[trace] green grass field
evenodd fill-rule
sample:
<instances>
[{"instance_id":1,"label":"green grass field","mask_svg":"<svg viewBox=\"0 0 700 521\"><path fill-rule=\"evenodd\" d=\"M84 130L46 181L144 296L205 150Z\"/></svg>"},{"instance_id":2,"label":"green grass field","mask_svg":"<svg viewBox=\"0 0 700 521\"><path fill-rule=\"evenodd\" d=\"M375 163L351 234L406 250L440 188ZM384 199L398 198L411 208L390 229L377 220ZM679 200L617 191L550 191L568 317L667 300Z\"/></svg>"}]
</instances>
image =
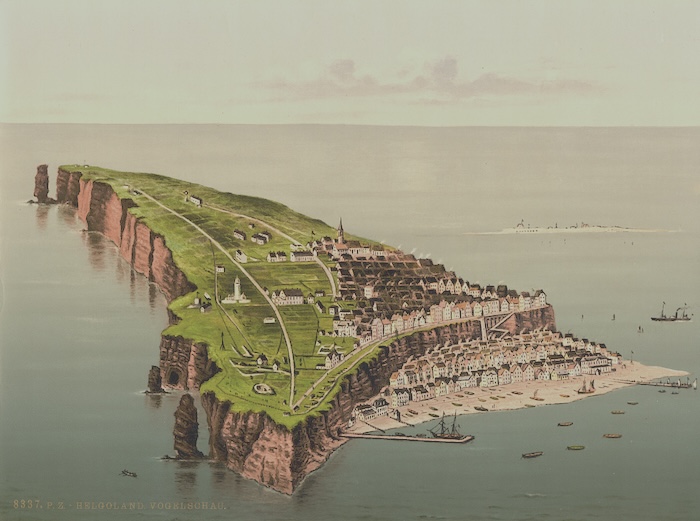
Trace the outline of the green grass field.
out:
<instances>
[{"instance_id":1,"label":"green grass field","mask_svg":"<svg viewBox=\"0 0 700 521\"><path fill-rule=\"evenodd\" d=\"M194 227L147 198L146 194L194 223L212 237L234 260L236 250L243 250L248 256L248 262L241 265L257 283L271 292L277 289L298 288L306 295L322 289L326 295L319 298L327 308L333 302L331 285L326 274L317 263L268 263L265 259L268 251L290 251L291 240L272 230L272 240L262 247L250 241L251 234L267 230L265 223L304 244L313 237L335 236L335 229L316 219L309 218L279 203L260 198L223 193L207 187L153 174L119 172L90 166L68 165L61 170L83 173L84 178L109 184L121 199L132 199L138 206L128 210L157 234L163 236L176 264L197 288L196 293L223 297L232 292L236 276L240 277L242 290L251 303L214 305L206 314L191 306L195 292L173 300L168 306L182 321L165 329L164 335L181 336L209 345L208 355L223 370L201 386L203 391L214 391L219 399L231 401L234 411L266 411L278 423L292 426L303 419L312 405L318 404L322 386L295 412L290 412L289 396L290 384L288 353L279 322L264 324L264 319L275 316L271 306L241 269ZM356 339L319 336L319 330L332 330L332 317L321 314L313 304L278 307L289 335L297 367L295 400L299 399L312 384L325 373L315 366L324 363L325 355L319 353L319 346L334 344L343 352L350 352ZM280 372L264 371L255 367L255 359L260 353L281 363ZM259 395L253 391L253 385L265 382L275 391L275 395ZM198 207L186 200L185 191L202 198L206 206ZM233 238L233 229L243 230L248 236L246 241ZM250 219L225 213L221 209L258 219L252 229ZM214 274L216 264L224 265L225 273ZM224 336L224 349L220 349L222 332ZM334 263L321 259L327 266ZM324 382L325 391L332 387ZM351 239L367 240L347 235ZM330 402L331 394L323 402Z\"/></svg>"}]
</instances>

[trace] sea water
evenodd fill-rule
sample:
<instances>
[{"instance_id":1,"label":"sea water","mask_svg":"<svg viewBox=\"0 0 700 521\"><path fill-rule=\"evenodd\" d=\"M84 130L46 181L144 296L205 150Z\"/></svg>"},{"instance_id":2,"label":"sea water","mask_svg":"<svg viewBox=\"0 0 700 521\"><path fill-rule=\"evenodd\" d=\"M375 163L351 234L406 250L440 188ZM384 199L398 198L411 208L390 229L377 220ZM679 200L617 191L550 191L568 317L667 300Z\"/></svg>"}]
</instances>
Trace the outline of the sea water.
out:
<instances>
[{"instance_id":1,"label":"sea water","mask_svg":"<svg viewBox=\"0 0 700 521\"><path fill-rule=\"evenodd\" d=\"M131 269L107 238L88 232L69 207L28 205L37 164L49 163L53 193L57 165L76 162L173 176L232 192L271 198L334 226L341 216L348 232L386 242L443 264L471 282L504 283L517 290L544 289L555 310L559 330L600 342L640 362L700 373L699 316L689 323L652 323L665 300L667 313L686 303L698 315L700 280L700 129L543 129L280 126L176 126L2 125L0 133L0 520L183 519L291 520L520 519L689 520L700 518L699 471L700 394L690 390L662 393L651 387L633 387L569 404L461 417L461 430L477 438L462 446L353 440L342 447L290 497L270 491L215 464L162 461L160 456L173 453L172 431L179 394L153 397L143 395L149 367L158 363L159 332L167 325L164 296ZM511 227L522 219L533 226L568 226L578 222L666 230L670 232L529 236L472 234ZM200 449L207 450L206 420L200 409ZM522 452L545 451L540 459L522 460ZM623 433L620 440L602 439L605 432ZM136 479L119 475L123 468L138 472ZM586 445L584 452L566 451L570 444ZM424 431L428 424L405 429L406 433ZM575 424L563 430L555 424L565 420ZM625 409L626 415L610 415L612 409Z\"/></svg>"}]
</instances>

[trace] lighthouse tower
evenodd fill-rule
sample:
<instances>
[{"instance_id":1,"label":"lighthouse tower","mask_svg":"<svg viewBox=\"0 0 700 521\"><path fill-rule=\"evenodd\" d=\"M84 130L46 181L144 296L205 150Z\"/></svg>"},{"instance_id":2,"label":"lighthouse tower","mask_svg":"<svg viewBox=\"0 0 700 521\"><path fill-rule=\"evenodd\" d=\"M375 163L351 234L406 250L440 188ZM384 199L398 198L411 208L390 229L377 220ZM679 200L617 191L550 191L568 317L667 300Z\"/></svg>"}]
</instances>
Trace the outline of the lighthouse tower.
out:
<instances>
[{"instance_id":1,"label":"lighthouse tower","mask_svg":"<svg viewBox=\"0 0 700 521\"><path fill-rule=\"evenodd\" d=\"M237 302L241 300L241 284L240 279L237 275L234 284L234 298Z\"/></svg>"}]
</instances>

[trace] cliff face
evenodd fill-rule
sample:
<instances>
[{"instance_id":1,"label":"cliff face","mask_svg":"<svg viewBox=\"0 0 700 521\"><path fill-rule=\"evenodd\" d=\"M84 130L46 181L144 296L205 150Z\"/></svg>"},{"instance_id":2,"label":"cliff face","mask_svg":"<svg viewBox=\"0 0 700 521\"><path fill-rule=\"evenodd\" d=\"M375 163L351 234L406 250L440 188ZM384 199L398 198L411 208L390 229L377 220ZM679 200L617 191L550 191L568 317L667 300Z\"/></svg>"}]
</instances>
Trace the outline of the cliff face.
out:
<instances>
[{"instance_id":1,"label":"cliff face","mask_svg":"<svg viewBox=\"0 0 700 521\"><path fill-rule=\"evenodd\" d=\"M229 402L220 402L212 392L201 395L210 431L209 447L210 456L242 475L283 493L291 494L309 473L321 466L335 449L347 440L339 437L339 431L348 422L355 405L377 394L388 382L390 374L398 369L412 356L420 356L438 343L455 343L481 337L481 328L478 320L435 328L396 340L381 348L377 358L359 364L354 374L346 376L329 409L307 418L291 430L274 422L266 413L231 411ZM127 211L136 204L130 199L120 199L108 184L83 179L81 174L59 170L56 185L56 201L73 205L90 230L101 232L116 244L121 254L135 269L157 284L170 301L195 289L175 264L163 238L155 234ZM153 369L149 376L149 387L159 387L158 375L166 387L195 391L219 370L207 356L207 346L181 337L162 336L160 346L160 376ZM181 403L176 414L175 438L177 454L196 454L196 436L192 444L193 425L197 422L194 404ZM549 307L515 315L498 328L514 332L541 327L555 328L553 309ZM35 195L44 194L44 171L39 169L35 183ZM176 323L178 318L168 310L170 323Z\"/></svg>"},{"instance_id":2,"label":"cliff face","mask_svg":"<svg viewBox=\"0 0 700 521\"><path fill-rule=\"evenodd\" d=\"M195 343L180 336L175 337L162 335L160 345L160 361L161 377L164 384L170 388L185 390L198 390L201 384L220 370L213 361L208 359L207 348L206 344Z\"/></svg>"},{"instance_id":3,"label":"cliff face","mask_svg":"<svg viewBox=\"0 0 700 521\"><path fill-rule=\"evenodd\" d=\"M196 289L176 265L163 237L154 233L127 210L137 205L132 199L120 199L109 184L82 179L82 174L59 169L56 184L56 202L75 206L79 217L87 224L88 230L101 232L118 246L121 256L129 262L136 271L146 276L151 281L156 283L169 301ZM194 345L184 338L162 337L160 352L160 375L165 385L178 389L198 389L201 383L212 376L217 370L214 363L208 360L206 345ZM35 183L43 185L43 170L40 166ZM169 312L170 323L174 323L178 318Z\"/></svg>"},{"instance_id":4,"label":"cliff face","mask_svg":"<svg viewBox=\"0 0 700 521\"><path fill-rule=\"evenodd\" d=\"M321 466L331 453L347 440L339 437L339 432L348 421L355 406L377 394L387 385L391 374L398 369L412 356L416 357L438 344L481 338L480 322L472 321L435 328L399 339L382 348L376 359L361 363L354 374L346 376L329 409L307 419L290 430L273 422L265 413L242 413L231 411L229 402L220 402L213 393L202 394L202 404L207 414L210 433L210 458L224 462L231 469L246 477L286 494L291 494L309 473ZM542 327L555 328L553 309L549 307L516 315L501 328L513 332Z\"/></svg>"}]
</instances>

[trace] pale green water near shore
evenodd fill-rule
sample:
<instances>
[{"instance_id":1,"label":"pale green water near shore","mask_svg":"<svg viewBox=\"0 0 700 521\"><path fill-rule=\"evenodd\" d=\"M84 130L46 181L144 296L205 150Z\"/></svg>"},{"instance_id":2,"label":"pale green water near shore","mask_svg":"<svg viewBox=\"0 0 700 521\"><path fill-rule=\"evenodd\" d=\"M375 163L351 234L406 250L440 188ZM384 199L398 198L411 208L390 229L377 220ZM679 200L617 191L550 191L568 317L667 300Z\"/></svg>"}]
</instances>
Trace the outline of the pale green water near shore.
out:
<instances>
[{"instance_id":1,"label":"pale green water near shore","mask_svg":"<svg viewBox=\"0 0 700 521\"><path fill-rule=\"evenodd\" d=\"M428 255L472 281L507 284L518 289L544 288L555 307L559 329L601 342L644 363L700 373L700 200L700 129L423 129L336 127L1 126L0 131L0 272L2 296L0 319L0 520L182 519L293 520L359 519L532 520L692 520L700 517L700 450L700 393L687 391L674 395L639 386L566 405L464 417L460 425L477 440L465 446L420 446L358 439L345 445L290 498L269 491L218 466L158 461L172 450L173 413L179 396L156 398L142 396L149 365L157 363L159 332L166 325L165 298L141 277L133 274L108 240L79 231L84 227L69 209L28 206L36 165L48 161L52 174L60 163L86 162L119 169L157 172L236 192L270 197L333 225L341 214L347 230ZM522 218L534 225L589 223L647 228L684 229L682 234L603 234L541 237L464 235L512 226ZM665 299L670 308L687 302L697 317L688 324L654 324L650 320ZM77 502L108 502L141 501L145 508L135 511L77 511ZM150 508L150 502L209 502L226 509L191 512ZM13 499L42 499L43 510L14 510ZM206 449L207 431L200 414L200 449ZM64 501L66 510L46 510L46 501ZM521 460L522 452L544 450L537 460ZM138 479L119 477L122 467L138 472ZM605 432L622 432L622 440L604 440ZM569 444L587 445L581 453L564 450ZM569 429L556 428L557 421L574 421ZM610 415L612 409L626 409L626 415Z\"/></svg>"}]
</instances>

